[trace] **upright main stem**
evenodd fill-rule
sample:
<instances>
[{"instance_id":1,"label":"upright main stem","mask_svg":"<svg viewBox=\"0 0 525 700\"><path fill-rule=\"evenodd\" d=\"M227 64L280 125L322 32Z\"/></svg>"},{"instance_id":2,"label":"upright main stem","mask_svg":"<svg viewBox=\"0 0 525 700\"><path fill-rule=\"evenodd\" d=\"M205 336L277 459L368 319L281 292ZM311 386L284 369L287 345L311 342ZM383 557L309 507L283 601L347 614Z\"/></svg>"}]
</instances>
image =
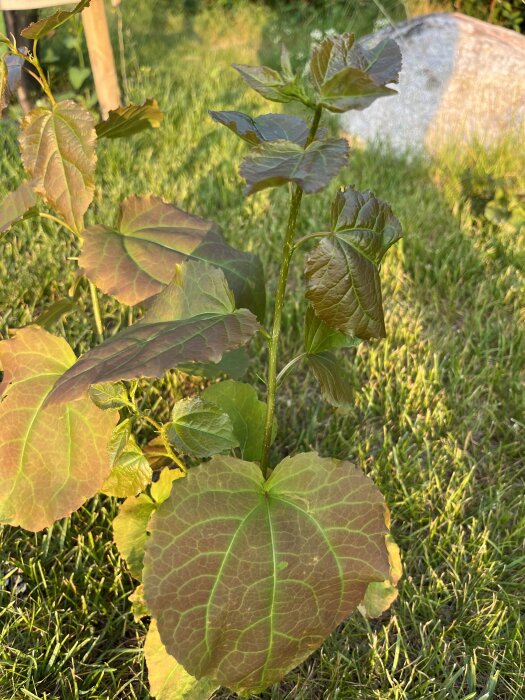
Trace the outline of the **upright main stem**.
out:
<instances>
[{"instance_id":1,"label":"upright main stem","mask_svg":"<svg viewBox=\"0 0 525 700\"><path fill-rule=\"evenodd\" d=\"M275 410L278 347L281 329L282 314L290 264L294 249L294 242L297 220L303 194L303 190L295 184L291 198L290 209L285 238L282 251L278 283L276 293L272 331L271 336L268 342L269 348L269 354L267 384L267 406L261 463L261 468L264 478L268 476L269 459ZM315 112L307 140L305 144L305 149L312 143L319 125L322 113L322 108L318 107Z\"/></svg>"}]
</instances>

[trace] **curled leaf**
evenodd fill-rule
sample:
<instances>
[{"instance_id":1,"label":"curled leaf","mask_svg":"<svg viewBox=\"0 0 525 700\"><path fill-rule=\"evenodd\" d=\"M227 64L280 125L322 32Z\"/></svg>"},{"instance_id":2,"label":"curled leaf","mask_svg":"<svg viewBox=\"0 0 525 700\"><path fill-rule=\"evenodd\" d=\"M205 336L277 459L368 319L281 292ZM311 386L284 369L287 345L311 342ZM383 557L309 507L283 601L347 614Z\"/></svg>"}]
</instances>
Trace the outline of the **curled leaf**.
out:
<instances>
[{"instance_id":1,"label":"curled leaf","mask_svg":"<svg viewBox=\"0 0 525 700\"><path fill-rule=\"evenodd\" d=\"M151 520L144 567L145 599L158 625L160 637L168 652L176 655L186 671L197 678L208 677L238 692L259 692L281 678L320 645L328 634L362 602L368 583L387 579L390 567L384 539L387 531L384 499L368 477L351 464L308 453L284 459L265 482L257 465L228 457L214 457L210 462L190 470L187 477L179 482Z\"/></svg>"},{"instance_id":2,"label":"curled leaf","mask_svg":"<svg viewBox=\"0 0 525 700\"><path fill-rule=\"evenodd\" d=\"M209 111L210 116L217 122L222 124L246 141L252 145L259 145L266 142L284 140L304 146L309 133L309 125L301 118L286 114L266 114L253 118L241 112L233 111ZM321 139L326 136L327 129L320 129L316 138Z\"/></svg>"},{"instance_id":3,"label":"curled leaf","mask_svg":"<svg viewBox=\"0 0 525 700\"><path fill-rule=\"evenodd\" d=\"M74 353L65 341L52 335L38 326L31 326L17 332L13 339L0 342L0 359L4 374L0 389L0 522L21 526L28 530L37 531L70 514L97 492L110 471L110 462L106 447L118 416L115 412L102 412L87 398L57 406L43 406L54 383L75 361Z\"/></svg>"},{"instance_id":4,"label":"curled leaf","mask_svg":"<svg viewBox=\"0 0 525 700\"><path fill-rule=\"evenodd\" d=\"M348 143L343 139L329 139L322 141L315 141L304 150L301 146L287 141L267 143L257 148L243 160L239 172L248 184L244 192L248 195L266 188L283 185L289 182L294 182L306 193L312 193L323 189L348 161Z\"/></svg>"},{"instance_id":5,"label":"curled leaf","mask_svg":"<svg viewBox=\"0 0 525 700\"><path fill-rule=\"evenodd\" d=\"M285 103L295 99L305 104L310 105L308 97L299 77L282 74L266 66L252 66L240 64L233 64L233 68L238 71L241 76L250 87L268 100Z\"/></svg>"},{"instance_id":6,"label":"curled leaf","mask_svg":"<svg viewBox=\"0 0 525 700\"><path fill-rule=\"evenodd\" d=\"M110 111L107 119L98 123L96 129L97 138L126 138L147 129L159 128L163 120L164 116L155 99L148 99L141 105L129 105L115 109Z\"/></svg>"},{"instance_id":7,"label":"curled leaf","mask_svg":"<svg viewBox=\"0 0 525 700\"><path fill-rule=\"evenodd\" d=\"M0 205L0 234L9 230L12 226L18 222L37 215L37 197L34 191L32 182L24 182L15 190L7 195Z\"/></svg>"},{"instance_id":8,"label":"curled leaf","mask_svg":"<svg viewBox=\"0 0 525 700\"><path fill-rule=\"evenodd\" d=\"M152 470L148 461L132 434L130 421L127 420L117 426L109 442L108 449L112 459L111 472L100 490L107 495L119 498L125 498L136 495L147 487L152 479Z\"/></svg>"},{"instance_id":9,"label":"curled leaf","mask_svg":"<svg viewBox=\"0 0 525 700\"><path fill-rule=\"evenodd\" d=\"M53 30L56 29L75 15L79 13L90 5L90 0L82 0L70 11L59 10L45 18L31 24L21 31L21 35L26 38L34 40L38 40Z\"/></svg>"}]
</instances>

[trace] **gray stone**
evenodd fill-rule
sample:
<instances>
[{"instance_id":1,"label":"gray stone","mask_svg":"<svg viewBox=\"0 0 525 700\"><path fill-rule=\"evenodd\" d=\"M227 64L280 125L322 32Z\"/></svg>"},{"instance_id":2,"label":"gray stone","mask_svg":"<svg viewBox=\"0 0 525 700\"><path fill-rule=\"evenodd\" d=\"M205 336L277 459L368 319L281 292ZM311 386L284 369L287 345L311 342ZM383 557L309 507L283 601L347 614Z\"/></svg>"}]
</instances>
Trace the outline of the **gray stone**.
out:
<instances>
[{"instance_id":1,"label":"gray stone","mask_svg":"<svg viewBox=\"0 0 525 700\"><path fill-rule=\"evenodd\" d=\"M365 141L387 141L398 151L424 148L434 153L447 144L468 142L474 138L487 146L505 135L516 131L521 139L525 134L525 36L457 13L424 15L385 29L364 39L364 43L372 46L386 37L392 37L399 43L403 56L403 65L397 95L379 98L367 110L347 112L341 116L342 129L350 136Z\"/></svg>"}]
</instances>

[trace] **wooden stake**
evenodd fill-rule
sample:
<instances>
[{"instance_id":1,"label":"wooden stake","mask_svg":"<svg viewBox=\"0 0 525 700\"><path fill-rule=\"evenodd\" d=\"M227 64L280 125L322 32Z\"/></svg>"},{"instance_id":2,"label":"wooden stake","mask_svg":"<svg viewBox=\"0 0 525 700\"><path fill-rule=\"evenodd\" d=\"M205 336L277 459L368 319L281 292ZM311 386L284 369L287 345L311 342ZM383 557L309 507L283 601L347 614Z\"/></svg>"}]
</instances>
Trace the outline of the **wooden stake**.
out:
<instances>
[{"instance_id":1,"label":"wooden stake","mask_svg":"<svg viewBox=\"0 0 525 700\"><path fill-rule=\"evenodd\" d=\"M82 17L93 76L102 118L106 119L110 110L120 106L120 92L115 65L103 0L92 0L90 6L82 12Z\"/></svg>"}]
</instances>

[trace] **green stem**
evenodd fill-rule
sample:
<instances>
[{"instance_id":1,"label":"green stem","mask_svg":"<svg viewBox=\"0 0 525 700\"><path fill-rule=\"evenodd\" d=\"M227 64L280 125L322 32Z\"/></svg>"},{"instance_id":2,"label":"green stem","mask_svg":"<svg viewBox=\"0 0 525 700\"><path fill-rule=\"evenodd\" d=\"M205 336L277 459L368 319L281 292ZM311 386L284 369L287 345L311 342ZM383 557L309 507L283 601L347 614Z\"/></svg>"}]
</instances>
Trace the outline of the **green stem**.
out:
<instances>
[{"instance_id":1,"label":"green stem","mask_svg":"<svg viewBox=\"0 0 525 700\"><path fill-rule=\"evenodd\" d=\"M37 40L35 40L33 46L33 51L31 59L27 59L36 69L40 78L41 83L45 93L50 101L52 106L56 106L56 101L51 91L51 88L42 68L37 55Z\"/></svg>"},{"instance_id":2,"label":"green stem","mask_svg":"<svg viewBox=\"0 0 525 700\"><path fill-rule=\"evenodd\" d=\"M305 236L301 238L296 241L293 247L294 251L306 242L313 239L321 237L326 237L334 234L331 232L317 232Z\"/></svg>"},{"instance_id":3,"label":"green stem","mask_svg":"<svg viewBox=\"0 0 525 700\"><path fill-rule=\"evenodd\" d=\"M295 184L291 198L289 217L282 251L279 275L274 308L274 316L271 337L268 342L269 350L267 389L267 406L261 462L261 469L264 479L268 476L269 458L273 428L277 382L277 358L284 301L289 269L294 247L294 240L298 216L302 198L303 190ZM317 106L305 146L305 150L312 143L318 128L322 114L322 108Z\"/></svg>"},{"instance_id":4,"label":"green stem","mask_svg":"<svg viewBox=\"0 0 525 700\"><path fill-rule=\"evenodd\" d=\"M39 217L48 219L55 222L59 224L68 230L76 236L79 234L64 221L57 217L46 212L38 212Z\"/></svg>"},{"instance_id":5,"label":"green stem","mask_svg":"<svg viewBox=\"0 0 525 700\"><path fill-rule=\"evenodd\" d=\"M103 328L100 305L96 286L89 280L89 286L94 316L96 329L99 342L103 342Z\"/></svg>"}]
</instances>

